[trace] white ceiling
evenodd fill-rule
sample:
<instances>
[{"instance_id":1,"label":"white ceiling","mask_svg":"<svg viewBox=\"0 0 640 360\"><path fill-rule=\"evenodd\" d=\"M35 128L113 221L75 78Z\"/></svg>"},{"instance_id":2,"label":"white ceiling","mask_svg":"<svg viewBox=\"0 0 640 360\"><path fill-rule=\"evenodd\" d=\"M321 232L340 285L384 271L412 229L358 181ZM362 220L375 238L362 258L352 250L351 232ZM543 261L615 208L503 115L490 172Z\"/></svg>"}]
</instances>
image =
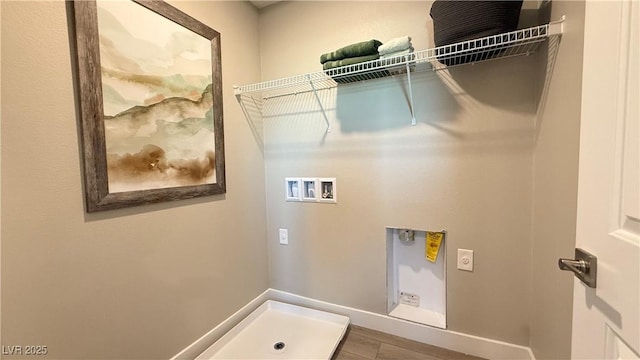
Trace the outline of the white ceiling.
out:
<instances>
[{"instance_id":1,"label":"white ceiling","mask_svg":"<svg viewBox=\"0 0 640 360\"><path fill-rule=\"evenodd\" d=\"M260 9L273 4L279 2L280 0L273 1L261 0L251 0L250 2L255 6Z\"/></svg>"},{"instance_id":2,"label":"white ceiling","mask_svg":"<svg viewBox=\"0 0 640 360\"><path fill-rule=\"evenodd\" d=\"M544 2L550 0L525 0L523 3L523 8L526 9L539 9ZM278 2L282 1L284 0L277 0L273 1L265 0L250 0L251 3L259 9L263 8Z\"/></svg>"}]
</instances>

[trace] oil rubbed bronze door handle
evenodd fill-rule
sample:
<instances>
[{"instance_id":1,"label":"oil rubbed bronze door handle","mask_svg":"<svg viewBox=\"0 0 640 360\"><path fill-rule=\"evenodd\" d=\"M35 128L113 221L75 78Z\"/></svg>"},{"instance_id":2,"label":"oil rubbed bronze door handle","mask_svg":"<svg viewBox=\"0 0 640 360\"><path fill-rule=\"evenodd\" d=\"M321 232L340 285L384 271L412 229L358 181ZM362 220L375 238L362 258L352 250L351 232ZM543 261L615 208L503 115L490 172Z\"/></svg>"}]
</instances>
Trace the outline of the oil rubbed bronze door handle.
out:
<instances>
[{"instance_id":1,"label":"oil rubbed bronze door handle","mask_svg":"<svg viewBox=\"0 0 640 360\"><path fill-rule=\"evenodd\" d=\"M575 250L575 259L570 259L560 258L558 261L558 265L561 270L571 271L584 283L588 286L594 288L596 287L597 263L597 257L581 249L577 248Z\"/></svg>"}]
</instances>

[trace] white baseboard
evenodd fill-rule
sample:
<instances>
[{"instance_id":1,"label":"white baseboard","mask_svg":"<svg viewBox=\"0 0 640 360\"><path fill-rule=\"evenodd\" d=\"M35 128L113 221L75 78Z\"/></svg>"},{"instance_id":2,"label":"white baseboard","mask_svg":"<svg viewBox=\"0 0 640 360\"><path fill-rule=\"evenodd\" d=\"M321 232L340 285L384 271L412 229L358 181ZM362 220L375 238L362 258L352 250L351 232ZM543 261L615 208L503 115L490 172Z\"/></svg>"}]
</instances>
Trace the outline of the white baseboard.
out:
<instances>
[{"instance_id":1,"label":"white baseboard","mask_svg":"<svg viewBox=\"0 0 640 360\"><path fill-rule=\"evenodd\" d=\"M528 360L535 360L530 348L503 342L432 327L366 311L320 301L273 289L269 289L268 298L274 300L348 316L351 324L383 332L440 347L488 359L496 359L513 360L517 359Z\"/></svg>"},{"instance_id":2,"label":"white baseboard","mask_svg":"<svg viewBox=\"0 0 640 360\"><path fill-rule=\"evenodd\" d=\"M348 316L351 324L364 327L440 347L488 359L521 360L536 360L531 350L527 347L432 327L379 314L325 302L273 289L268 289L230 317L172 358L172 360L193 359L205 350L265 301L272 300Z\"/></svg>"}]
</instances>

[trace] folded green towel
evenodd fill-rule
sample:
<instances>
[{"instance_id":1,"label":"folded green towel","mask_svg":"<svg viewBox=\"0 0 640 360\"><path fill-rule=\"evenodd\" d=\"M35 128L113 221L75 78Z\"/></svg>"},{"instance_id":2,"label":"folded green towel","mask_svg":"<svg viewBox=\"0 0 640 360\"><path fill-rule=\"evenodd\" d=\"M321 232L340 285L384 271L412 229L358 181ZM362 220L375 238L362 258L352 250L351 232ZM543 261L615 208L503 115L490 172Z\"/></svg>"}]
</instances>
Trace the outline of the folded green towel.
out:
<instances>
[{"instance_id":1,"label":"folded green towel","mask_svg":"<svg viewBox=\"0 0 640 360\"><path fill-rule=\"evenodd\" d=\"M339 67L356 64L364 62L378 59L380 55L376 54L375 55L371 55L355 57L350 57L339 60L333 61L328 61L323 64L323 70L327 70Z\"/></svg>"},{"instance_id":2,"label":"folded green towel","mask_svg":"<svg viewBox=\"0 0 640 360\"><path fill-rule=\"evenodd\" d=\"M387 70L379 70L377 71L367 73L366 77L357 74L344 76L340 75L336 75L332 76L332 77L336 83L345 84L356 82L358 81L374 79L387 77L393 74Z\"/></svg>"},{"instance_id":3,"label":"folded green towel","mask_svg":"<svg viewBox=\"0 0 640 360\"><path fill-rule=\"evenodd\" d=\"M377 48L382 44L379 40L372 39L372 40L360 42L343 47L333 52L328 53L321 55L320 63L323 64L329 61L334 61L341 60L347 58L357 57L378 54Z\"/></svg>"}]
</instances>

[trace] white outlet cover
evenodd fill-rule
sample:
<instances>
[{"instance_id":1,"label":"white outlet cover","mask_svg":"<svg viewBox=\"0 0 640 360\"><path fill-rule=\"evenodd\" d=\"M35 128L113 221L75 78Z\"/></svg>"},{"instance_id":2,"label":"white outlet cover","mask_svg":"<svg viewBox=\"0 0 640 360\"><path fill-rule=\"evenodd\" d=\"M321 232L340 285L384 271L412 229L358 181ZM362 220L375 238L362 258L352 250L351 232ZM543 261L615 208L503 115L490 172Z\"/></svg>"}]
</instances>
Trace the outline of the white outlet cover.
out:
<instances>
[{"instance_id":1,"label":"white outlet cover","mask_svg":"<svg viewBox=\"0 0 640 360\"><path fill-rule=\"evenodd\" d=\"M467 271L473 271L473 250L463 249L458 249L457 264L457 269Z\"/></svg>"},{"instance_id":2,"label":"white outlet cover","mask_svg":"<svg viewBox=\"0 0 640 360\"><path fill-rule=\"evenodd\" d=\"M288 229L279 229L279 243L283 245L288 245Z\"/></svg>"}]
</instances>

